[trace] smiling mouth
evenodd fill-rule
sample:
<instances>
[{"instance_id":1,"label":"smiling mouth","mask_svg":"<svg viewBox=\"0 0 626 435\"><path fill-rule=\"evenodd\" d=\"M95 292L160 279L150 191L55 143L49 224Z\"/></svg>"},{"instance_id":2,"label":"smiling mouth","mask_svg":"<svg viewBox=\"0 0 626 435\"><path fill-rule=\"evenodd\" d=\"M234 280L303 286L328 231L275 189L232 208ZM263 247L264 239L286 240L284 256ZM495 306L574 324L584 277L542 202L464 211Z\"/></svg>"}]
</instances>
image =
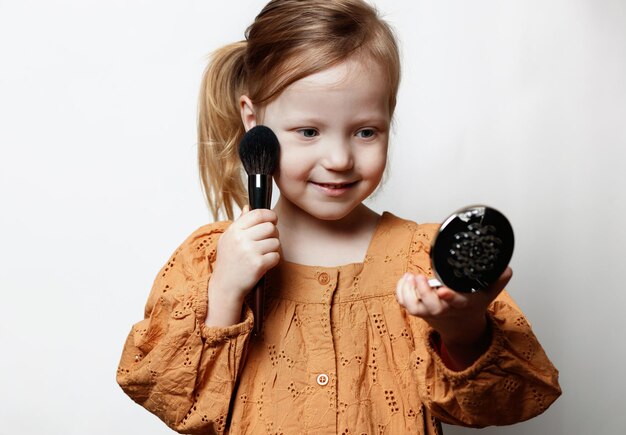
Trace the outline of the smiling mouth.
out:
<instances>
[{"instance_id":1,"label":"smiling mouth","mask_svg":"<svg viewBox=\"0 0 626 435\"><path fill-rule=\"evenodd\" d=\"M357 182L345 183L338 184L336 183L318 183L314 182L314 184L329 189L342 189L353 186Z\"/></svg>"}]
</instances>

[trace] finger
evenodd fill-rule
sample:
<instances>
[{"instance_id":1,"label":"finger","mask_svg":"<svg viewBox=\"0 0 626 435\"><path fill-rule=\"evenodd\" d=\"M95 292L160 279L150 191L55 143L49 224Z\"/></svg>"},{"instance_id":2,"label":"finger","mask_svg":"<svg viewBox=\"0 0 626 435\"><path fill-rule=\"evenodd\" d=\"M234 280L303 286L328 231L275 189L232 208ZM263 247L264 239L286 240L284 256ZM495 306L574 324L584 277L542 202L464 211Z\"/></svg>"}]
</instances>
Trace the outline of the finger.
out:
<instances>
[{"instance_id":1,"label":"finger","mask_svg":"<svg viewBox=\"0 0 626 435\"><path fill-rule=\"evenodd\" d=\"M276 252L270 252L265 254L258 256L252 264L255 272L255 276L254 280L255 282L262 278L268 271L277 265L280 261L280 255Z\"/></svg>"},{"instance_id":2,"label":"finger","mask_svg":"<svg viewBox=\"0 0 626 435\"><path fill-rule=\"evenodd\" d=\"M276 266L280 261L280 255L279 253L274 251L275 252L269 252L263 255L263 260L266 270L268 270Z\"/></svg>"},{"instance_id":3,"label":"finger","mask_svg":"<svg viewBox=\"0 0 626 435\"><path fill-rule=\"evenodd\" d=\"M436 290L437 294L441 300L447 307L462 308L466 307L469 302L469 298L476 296L472 294L468 294L457 292L449 288L444 286Z\"/></svg>"},{"instance_id":4,"label":"finger","mask_svg":"<svg viewBox=\"0 0 626 435\"><path fill-rule=\"evenodd\" d=\"M420 316L425 314L423 305L421 300L417 292L416 288L415 277L410 273L403 282L401 290L403 297L404 304L403 305L411 315Z\"/></svg>"},{"instance_id":5,"label":"finger","mask_svg":"<svg viewBox=\"0 0 626 435\"><path fill-rule=\"evenodd\" d=\"M271 222L263 222L248 228L244 230L246 232L246 236L250 238L250 240L259 241L270 238L278 238L278 232L277 228L275 224Z\"/></svg>"},{"instance_id":6,"label":"finger","mask_svg":"<svg viewBox=\"0 0 626 435\"><path fill-rule=\"evenodd\" d=\"M241 209L241 211L239 215L236 219L234 219L233 223L238 225L245 214L246 215L250 210L250 209L249 205L244 205Z\"/></svg>"},{"instance_id":7,"label":"finger","mask_svg":"<svg viewBox=\"0 0 626 435\"><path fill-rule=\"evenodd\" d=\"M513 270L509 267L507 267L496 283L496 285L500 286L503 288L509 283L513 275Z\"/></svg>"},{"instance_id":8,"label":"finger","mask_svg":"<svg viewBox=\"0 0 626 435\"><path fill-rule=\"evenodd\" d=\"M399 303L399 304L404 306L404 298L402 290L404 282L408 275L406 272L398 281L396 287L396 297Z\"/></svg>"},{"instance_id":9,"label":"finger","mask_svg":"<svg viewBox=\"0 0 626 435\"><path fill-rule=\"evenodd\" d=\"M275 238L267 238L256 243L256 248L261 255L262 255L274 252L279 253L280 244L279 239Z\"/></svg>"},{"instance_id":10,"label":"finger","mask_svg":"<svg viewBox=\"0 0 626 435\"><path fill-rule=\"evenodd\" d=\"M487 292L491 300L495 299L504 288L508 284L512 277L512 269L508 266L498 279L498 280L487 288Z\"/></svg>"},{"instance_id":11,"label":"finger","mask_svg":"<svg viewBox=\"0 0 626 435\"><path fill-rule=\"evenodd\" d=\"M428 283L427 279L424 275L420 275L415 278L417 291L424 305L428 312L434 315L441 313L444 307L443 308L442 302L437 293Z\"/></svg>"},{"instance_id":12,"label":"finger","mask_svg":"<svg viewBox=\"0 0 626 435\"><path fill-rule=\"evenodd\" d=\"M241 229L246 229L264 222L271 222L275 224L277 223L277 216L275 212L271 210L267 209L256 209L250 211L239 218L237 223Z\"/></svg>"},{"instance_id":13,"label":"finger","mask_svg":"<svg viewBox=\"0 0 626 435\"><path fill-rule=\"evenodd\" d=\"M458 293L447 287L443 286L436 289L437 294L440 299L446 301L446 302L450 302L454 300Z\"/></svg>"}]
</instances>

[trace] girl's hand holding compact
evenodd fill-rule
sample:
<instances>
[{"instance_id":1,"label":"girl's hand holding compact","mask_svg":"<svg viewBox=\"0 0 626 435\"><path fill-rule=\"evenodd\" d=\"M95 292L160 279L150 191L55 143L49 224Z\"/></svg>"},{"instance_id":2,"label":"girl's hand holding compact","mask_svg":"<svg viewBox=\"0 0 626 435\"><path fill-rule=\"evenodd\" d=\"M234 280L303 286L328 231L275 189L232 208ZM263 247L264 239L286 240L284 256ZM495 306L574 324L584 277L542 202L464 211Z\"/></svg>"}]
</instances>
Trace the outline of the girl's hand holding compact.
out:
<instances>
[{"instance_id":1,"label":"girl's hand holding compact","mask_svg":"<svg viewBox=\"0 0 626 435\"><path fill-rule=\"evenodd\" d=\"M512 269L508 267L495 283L483 291L471 293L461 293L444 286L436 288L429 286L427 276L408 273L401 277L397 284L396 295L399 304L405 308L409 314L424 319L439 335L446 349L446 355L453 360L443 360L451 368L460 370L469 366L486 350L490 341L490 334L486 314L487 308L501 292L512 277Z\"/></svg>"}]
</instances>

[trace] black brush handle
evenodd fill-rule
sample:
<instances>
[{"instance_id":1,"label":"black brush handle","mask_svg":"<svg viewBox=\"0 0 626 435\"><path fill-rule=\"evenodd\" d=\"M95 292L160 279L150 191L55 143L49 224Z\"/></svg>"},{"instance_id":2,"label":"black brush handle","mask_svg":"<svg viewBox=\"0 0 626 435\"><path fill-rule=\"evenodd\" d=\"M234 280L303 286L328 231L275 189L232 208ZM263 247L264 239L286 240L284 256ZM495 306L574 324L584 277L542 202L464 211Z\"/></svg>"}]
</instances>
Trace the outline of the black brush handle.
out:
<instances>
[{"instance_id":1,"label":"black brush handle","mask_svg":"<svg viewBox=\"0 0 626 435\"><path fill-rule=\"evenodd\" d=\"M265 292L264 288L265 278L263 275L255 287L253 304L254 318L254 334L258 335L261 333L263 325L263 316L265 309Z\"/></svg>"},{"instance_id":2,"label":"black brush handle","mask_svg":"<svg viewBox=\"0 0 626 435\"><path fill-rule=\"evenodd\" d=\"M251 209L269 209L271 205L272 191L272 176L263 174L252 174L248 176L248 182L249 204Z\"/></svg>"},{"instance_id":3,"label":"black brush handle","mask_svg":"<svg viewBox=\"0 0 626 435\"><path fill-rule=\"evenodd\" d=\"M259 208L269 209L271 205L272 191L272 179L271 175L259 174L250 174L248 177L248 182L249 204L251 209L261 209ZM263 276L255 286L253 302L254 304L254 331L255 335L259 335L262 329L264 308L265 304L264 285L265 277Z\"/></svg>"}]
</instances>

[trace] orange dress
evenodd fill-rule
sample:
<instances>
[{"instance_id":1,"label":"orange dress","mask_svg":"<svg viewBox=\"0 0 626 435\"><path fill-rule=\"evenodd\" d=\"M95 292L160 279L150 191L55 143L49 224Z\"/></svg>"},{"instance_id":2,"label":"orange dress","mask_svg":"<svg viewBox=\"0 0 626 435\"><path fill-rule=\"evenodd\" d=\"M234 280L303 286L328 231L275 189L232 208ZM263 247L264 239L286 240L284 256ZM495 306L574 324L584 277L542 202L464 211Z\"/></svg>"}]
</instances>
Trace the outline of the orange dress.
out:
<instances>
[{"instance_id":1,"label":"orange dress","mask_svg":"<svg viewBox=\"0 0 626 435\"><path fill-rule=\"evenodd\" d=\"M336 267L315 267L283 262L267 273L265 325L261 336L253 336L253 315L246 306L241 323L223 328L204 325L208 305L207 286L219 236L229 225L228 221L202 226L179 247L158 274L148 300L144 320L134 325L125 344L116 379L127 394L178 432L199 434L441 434L440 422L476 427L516 423L542 413L560 394L558 374L535 337L525 317L505 291L488 308L492 336L491 346L472 366L458 373L445 367L433 345L435 332L421 319L408 315L395 299L395 283L406 272L430 274L429 246L438 225L421 225L384 213L372 238L364 262Z\"/></svg>"}]
</instances>

